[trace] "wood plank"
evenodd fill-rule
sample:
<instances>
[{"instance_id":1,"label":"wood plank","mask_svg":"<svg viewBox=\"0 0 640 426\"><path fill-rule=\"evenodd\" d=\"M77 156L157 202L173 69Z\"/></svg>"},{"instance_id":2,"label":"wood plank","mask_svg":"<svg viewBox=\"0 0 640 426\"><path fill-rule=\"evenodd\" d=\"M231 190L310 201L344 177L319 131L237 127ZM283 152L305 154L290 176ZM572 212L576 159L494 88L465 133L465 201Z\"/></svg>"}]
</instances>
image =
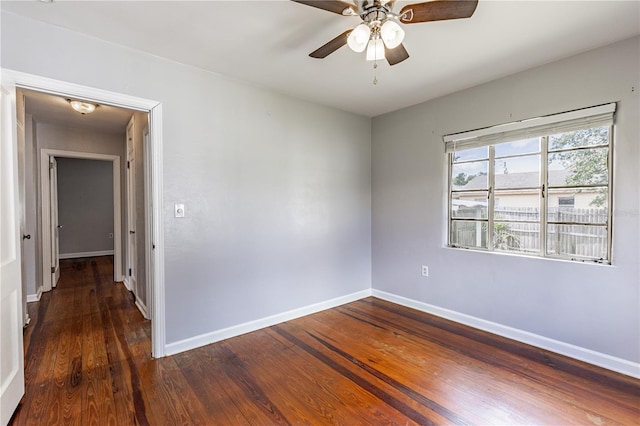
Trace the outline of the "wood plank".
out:
<instances>
[{"instance_id":1,"label":"wood plank","mask_svg":"<svg viewBox=\"0 0 640 426\"><path fill-rule=\"evenodd\" d=\"M27 392L10 424L130 425L220 424L239 425L270 424L388 424L392 425L465 424L640 424L640 381L571 359L374 298L365 299L163 359L151 359L150 322L142 318L124 284L112 282L113 257L61 260L61 280L57 288L28 306L32 322L25 331L25 379Z\"/></svg>"}]
</instances>

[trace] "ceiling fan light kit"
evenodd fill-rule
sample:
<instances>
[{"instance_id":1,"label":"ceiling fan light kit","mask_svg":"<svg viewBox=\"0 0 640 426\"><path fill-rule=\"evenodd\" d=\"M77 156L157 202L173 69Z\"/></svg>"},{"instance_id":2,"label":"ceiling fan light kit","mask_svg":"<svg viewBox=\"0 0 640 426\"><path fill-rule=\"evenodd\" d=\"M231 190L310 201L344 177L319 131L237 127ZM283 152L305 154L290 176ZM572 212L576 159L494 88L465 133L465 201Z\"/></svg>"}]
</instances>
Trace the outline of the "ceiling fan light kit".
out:
<instances>
[{"instance_id":1,"label":"ceiling fan light kit","mask_svg":"<svg viewBox=\"0 0 640 426\"><path fill-rule=\"evenodd\" d=\"M380 34L383 41L387 48L391 49L395 48L403 42L405 36L405 32L395 20L391 19L387 19L380 27Z\"/></svg>"},{"instance_id":2,"label":"ceiling fan light kit","mask_svg":"<svg viewBox=\"0 0 640 426\"><path fill-rule=\"evenodd\" d=\"M355 52L359 53L364 51L367 46L371 34L371 30L369 26L363 23L357 26L352 30L347 38L347 43L350 48Z\"/></svg>"},{"instance_id":3,"label":"ceiling fan light kit","mask_svg":"<svg viewBox=\"0 0 640 426\"><path fill-rule=\"evenodd\" d=\"M360 53L366 49L366 59L375 61L385 58L391 67L407 59L409 55L403 45L405 33L400 24L408 24L435 21L468 18L472 16L477 6L478 0L433 0L420 3L406 5L397 13L392 11L396 0L353 0L353 3L341 0L292 0L292 1L344 16L359 16L363 22L351 30L347 30L310 54L311 57L320 59L324 58L346 44L355 52Z\"/></svg>"},{"instance_id":4,"label":"ceiling fan light kit","mask_svg":"<svg viewBox=\"0 0 640 426\"><path fill-rule=\"evenodd\" d=\"M383 41L378 38L377 39L373 39L369 41L367 49L366 58L367 61L374 61L379 60L385 58L385 51Z\"/></svg>"}]
</instances>

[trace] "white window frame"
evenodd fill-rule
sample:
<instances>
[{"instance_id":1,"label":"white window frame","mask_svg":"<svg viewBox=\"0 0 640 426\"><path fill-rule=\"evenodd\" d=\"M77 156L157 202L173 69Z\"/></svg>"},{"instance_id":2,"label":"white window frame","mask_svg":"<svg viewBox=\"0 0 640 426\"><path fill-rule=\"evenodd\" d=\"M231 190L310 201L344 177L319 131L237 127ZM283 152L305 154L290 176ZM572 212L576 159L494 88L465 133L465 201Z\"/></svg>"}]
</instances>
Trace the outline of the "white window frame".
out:
<instances>
[{"instance_id":1,"label":"white window frame","mask_svg":"<svg viewBox=\"0 0 640 426\"><path fill-rule=\"evenodd\" d=\"M481 129L443 136L448 164L448 198L447 243L449 247L483 251L506 253L534 257L542 257L584 262L611 264L612 244L613 178L613 141L615 102L593 107L499 125ZM548 198L549 190L547 167L549 151L548 146L548 136L556 134L605 126L609 126L608 155L607 162L608 174L608 206L605 227L607 231L607 241L606 258L595 259L547 253ZM531 138L540 138L540 217L538 222L540 227L540 249L538 254L496 250L493 245L493 229L495 197L495 164L494 145ZM454 152L488 146L488 188L487 219L479 222L487 224L487 247L477 247L459 246L451 243L452 222L458 218L453 217L452 206L452 198L454 193L452 172L454 163ZM584 147L579 149L604 147L606 145ZM582 223L568 223L572 225L581 225ZM584 225L593 225L593 223L584 223ZM573 148L566 151L577 149Z\"/></svg>"}]
</instances>

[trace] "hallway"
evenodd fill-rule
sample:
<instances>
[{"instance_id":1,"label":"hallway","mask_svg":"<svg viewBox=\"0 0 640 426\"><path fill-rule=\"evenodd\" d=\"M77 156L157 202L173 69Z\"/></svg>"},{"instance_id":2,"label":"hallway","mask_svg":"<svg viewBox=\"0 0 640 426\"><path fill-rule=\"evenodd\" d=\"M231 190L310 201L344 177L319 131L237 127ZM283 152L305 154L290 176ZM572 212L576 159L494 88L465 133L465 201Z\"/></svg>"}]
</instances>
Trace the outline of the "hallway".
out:
<instances>
[{"instance_id":1,"label":"hallway","mask_svg":"<svg viewBox=\"0 0 640 426\"><path fill-rule=\"evenodd\" d=\"M54 291L43 293L40 302L28 304L31 323L25 331L25 374L26 394L14 418L14 424L132 424L134 410L141 409L144 417L144 407L135 403L141 401L138 371L134 364L150 361L150 321L144 319L136 307L132 297L122 283L113 283L113 256L60 260L61 278Z\"/></svg>"}]
</instances>

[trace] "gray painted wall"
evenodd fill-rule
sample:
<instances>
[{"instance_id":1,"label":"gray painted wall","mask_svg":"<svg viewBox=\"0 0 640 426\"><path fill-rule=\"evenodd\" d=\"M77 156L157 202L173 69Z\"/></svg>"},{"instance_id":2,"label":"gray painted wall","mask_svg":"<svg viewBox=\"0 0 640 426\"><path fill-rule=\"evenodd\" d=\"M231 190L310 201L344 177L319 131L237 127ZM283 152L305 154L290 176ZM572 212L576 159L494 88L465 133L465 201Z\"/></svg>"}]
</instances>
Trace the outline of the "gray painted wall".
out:
<instances>
[{"instance_id":1,"label":"gray painted wall","mask_svg":"<svg viewBox=\"0 0 640 426\"><path fill-rule=\"evenodd\" d=\"M372 170L372 241L373 288L462 313L635 362L640 361L640 200L638 188L640 164L639 98L640 78L640 38L635 38L511 76L403 110L373 119ZM447 167L442 135L606 103L618 101L614 149L613 266L594 265L445 248L446 240ZM430 266L430 276L426 279L420 276L421 264Z\"/></svg>"},{"instance_id":2,"label":"gray painted wall","mask_svg":"<svg viewBox=\"0 0 640 426\"><path fill-rule=\"evenodd\" d=\"M113 235L114 230L113 199L113 171L112 162L105 161L65 158L57 158L58 180L58 223L64 227L59 230L59 251L61 256L72 254L105 251L112 251L114 239L108 235Z\"/></svg>"},{"instance_id":3,"label":"gray painted wall","mask_svg":"<svg viewBox=\"0 0 640 426\"><path fill-rule=\"evenodd\" d=\"M159 101L163 104L164 215L161 219L165 234L166 334L167 344L367 289L371 286L371 119L280 95L230 78L183 65L59 28L2 12L2 67ZM186 203L186 218L173 218L174 203Z\"/></svg>"}]
</instances>

